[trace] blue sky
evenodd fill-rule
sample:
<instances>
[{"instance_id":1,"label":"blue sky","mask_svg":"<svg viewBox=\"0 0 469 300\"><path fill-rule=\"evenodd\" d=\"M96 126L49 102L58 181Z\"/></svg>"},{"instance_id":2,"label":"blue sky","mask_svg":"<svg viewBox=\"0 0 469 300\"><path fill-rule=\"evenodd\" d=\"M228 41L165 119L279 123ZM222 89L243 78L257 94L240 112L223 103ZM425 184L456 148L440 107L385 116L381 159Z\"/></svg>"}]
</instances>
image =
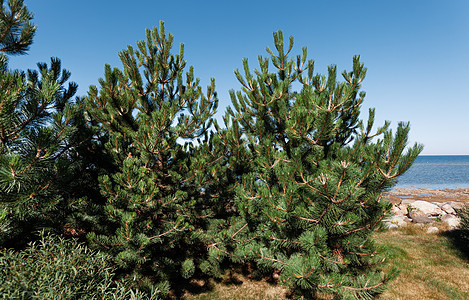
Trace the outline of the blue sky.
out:
<instances>
[{"instance_id":1,"label":"blue sky","mask_svg":"<svg viewBox=\"0 0 469 300\"><path fill-rule=\"evenodd\" d=\"M37 62L49 62L51 57L60 57L63 67L72 72L71 79L79 84L78 95L86 95L89 85L95 85L103 75L105 62L121 68L117 53L137 41L145 38L145 29L158 25L160 20L165 21L166 31L174 34L176 53L179 49L179 43L184 43L186 61L192 66L204 87L212 77L216 79L216 87L220 102L218 115L222 115L231 101L228 94L229 89L239 90L240 86L232 71L242 67L242 58L247 57L253 69L259 54L266 55L265 46L273 47L272 32L281 29L285 36L293 35L295 39L294 54L300 53L302 47L307 45L309 58L315 59L317 72L325 73L328 65L335 64L339 71L350 70L353 56L359 54L368 70L362 89L367 93L363 107L362 117L366 119L368 107L376 107L376 126L389 119L394 126L400 121L411 121L410 141L425 144L424 154L469 154L469 0L407 0L379 1L375 0L269 1L106 1L24 0L25 4L35 14L34 23L39 27L34 42L27 56L19 56L10 58L10 67L22 69L35 68Z\"/></svg>"}]
</instances>

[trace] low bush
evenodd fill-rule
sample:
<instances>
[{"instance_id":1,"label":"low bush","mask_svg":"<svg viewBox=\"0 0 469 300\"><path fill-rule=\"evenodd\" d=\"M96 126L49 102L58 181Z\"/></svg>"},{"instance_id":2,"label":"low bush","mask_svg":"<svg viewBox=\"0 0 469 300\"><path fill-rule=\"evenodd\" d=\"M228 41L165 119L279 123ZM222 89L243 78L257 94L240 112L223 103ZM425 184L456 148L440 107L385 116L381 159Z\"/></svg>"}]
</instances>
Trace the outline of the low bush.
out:
<instances>
[{"instance_id":1,"label":"low bush","mask_svg":"<svg viewBox=\"0 0 469 300\"><path fill-rule=\"evenodd\" d=\"M111 265L109 257L101 252L93 251L73 240L69 240L41 233L41 239L35 243L30 243L24 251L16 251L9 249L1 249L0 254L0 298L5 299L157 299L158 290L147 292L132 288L132 279L116 281L115 268Z\"/></svg>"},{"instance_id":2,"label":"low bush","mask_svg":"<svg viewBox=\"0 0 469 300\"><path fill-rule=\"evenodd\" d=\"M469 251L469 205L466 205L461 209L457 211L459 218L460 216L461 222L459 228L461 232L462 237L466 242L467 247L467 251Z\"/></svg>"}]
</instances>

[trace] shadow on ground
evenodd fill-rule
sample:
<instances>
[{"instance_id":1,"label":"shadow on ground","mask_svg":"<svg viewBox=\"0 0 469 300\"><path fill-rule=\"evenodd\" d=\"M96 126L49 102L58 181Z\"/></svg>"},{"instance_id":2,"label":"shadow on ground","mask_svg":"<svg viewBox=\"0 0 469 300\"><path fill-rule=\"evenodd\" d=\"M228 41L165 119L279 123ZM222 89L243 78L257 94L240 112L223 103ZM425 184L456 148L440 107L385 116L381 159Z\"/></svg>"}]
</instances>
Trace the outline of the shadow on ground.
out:
<instances>
[{"instance_id":1,"label":"shadow on ground","mask_svg":"<svg viewBox=\"0 0 469 300\"><path fill-rule=\"evenodd\" d=\"M468 261L469 261L469 230L455 229L456 230L447 231L441 234L444 236L448 238L454 248L458 250L461 254L462 258Z\"/></svg>"}]
</instances>

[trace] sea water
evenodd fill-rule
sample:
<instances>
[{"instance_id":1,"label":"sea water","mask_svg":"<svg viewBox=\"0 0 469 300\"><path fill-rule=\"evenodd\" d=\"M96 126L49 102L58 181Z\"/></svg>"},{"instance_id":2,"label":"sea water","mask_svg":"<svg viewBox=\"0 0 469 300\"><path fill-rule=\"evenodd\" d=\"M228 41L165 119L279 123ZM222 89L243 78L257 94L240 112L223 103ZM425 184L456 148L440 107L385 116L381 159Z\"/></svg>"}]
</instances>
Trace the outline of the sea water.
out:
<instances>
[{"instance_id":1,"label":"sea water","mask_svg":"<svg viewBox=\"0 0 469 300\"><path fill-rule=\"evenodd\" d=\"M447 188L451 189L464 188L469 188L469 155L432 156L428 155L422 155L417 157L414 163L409 170L398 178L398 182L395 188L420 188L443 189Z\"/></svg>"}]
</instances>

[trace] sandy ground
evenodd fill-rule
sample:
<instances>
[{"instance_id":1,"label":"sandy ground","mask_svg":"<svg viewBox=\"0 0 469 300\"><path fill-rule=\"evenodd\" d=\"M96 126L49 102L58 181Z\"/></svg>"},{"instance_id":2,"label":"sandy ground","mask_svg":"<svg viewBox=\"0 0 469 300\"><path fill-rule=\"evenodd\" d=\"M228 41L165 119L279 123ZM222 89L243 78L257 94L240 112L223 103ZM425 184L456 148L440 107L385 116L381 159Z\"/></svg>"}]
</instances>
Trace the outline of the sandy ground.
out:
<instances>
[{"instance_id":1,"label":"sandy ground","mask_svg":"<svg viewBox=\"0 0 469 300\"><path fill-rule=\"evenodd\" d=\"M400 188L388 193L387 197L390 201L394 203L399 203L402 199L418 200L422 200L430 202L447 202L451 201L460 202L465 204L469 204L469 188L459 189L444 189L440 190L436 189L416 188Z\"/></svg>"}]
</instances>

